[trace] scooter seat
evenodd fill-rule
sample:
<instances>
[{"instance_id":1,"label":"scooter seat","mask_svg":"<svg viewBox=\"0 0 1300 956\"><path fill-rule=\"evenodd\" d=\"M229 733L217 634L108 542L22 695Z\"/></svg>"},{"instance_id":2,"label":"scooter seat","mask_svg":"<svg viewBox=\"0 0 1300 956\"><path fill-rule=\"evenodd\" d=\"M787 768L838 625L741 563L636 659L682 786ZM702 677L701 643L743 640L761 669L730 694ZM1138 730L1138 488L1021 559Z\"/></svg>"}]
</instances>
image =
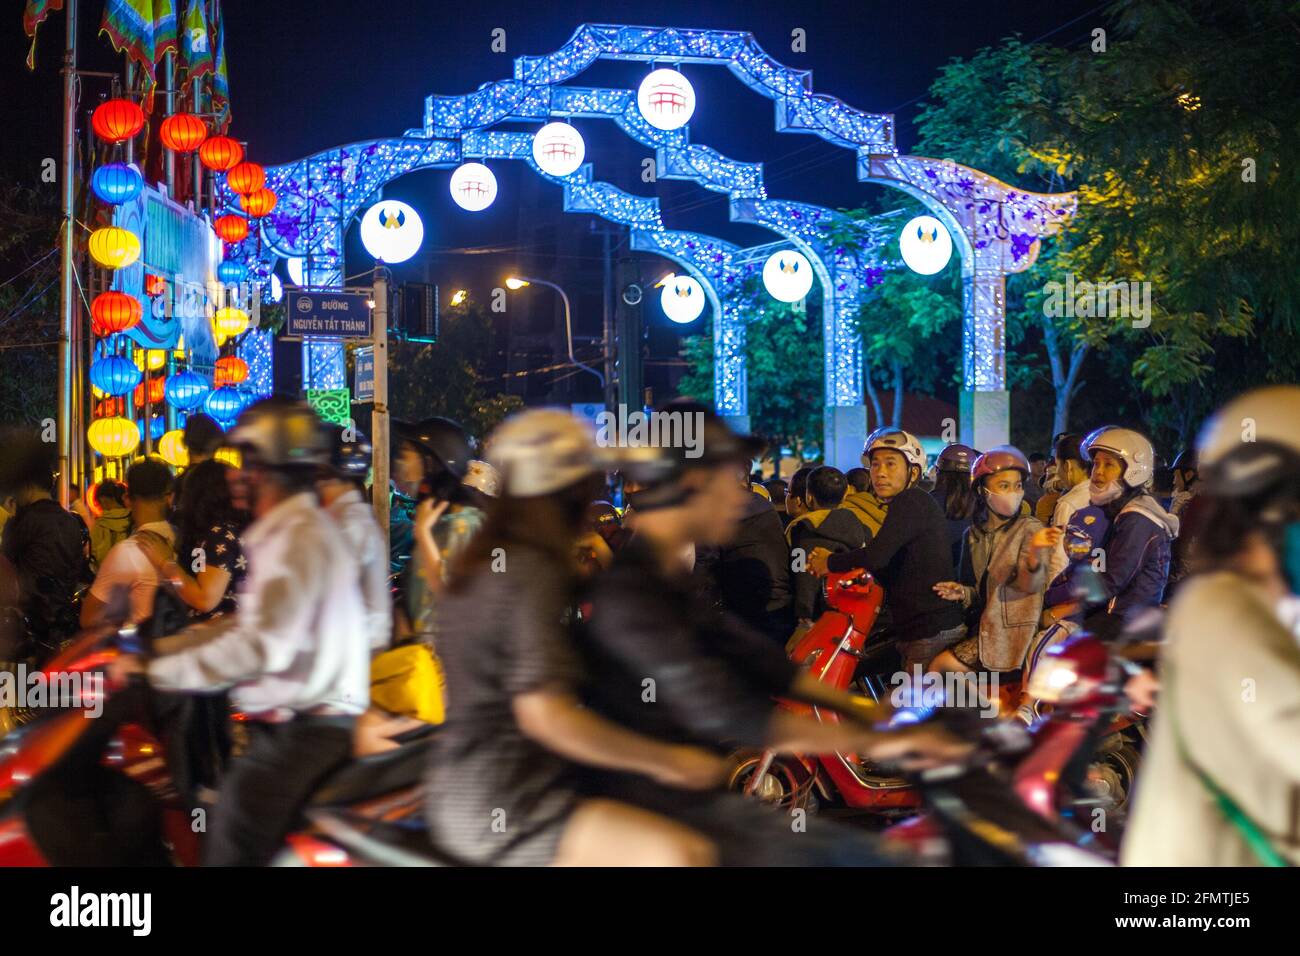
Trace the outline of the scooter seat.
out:
<instances>
[{"instance_id":1,"label":"scooter seat","mask_svg":"<svg viewBox=\"0 0 1300 956\"><path fill-rule=\"evenodd\" d=\"M371 799L418 784L428 765L429 746L436 728L431 725L429 732L422 733L397 748L350 761L331 774L317 790L307 804L308 808L336 807Z\"/></svg>"}]
</instances>

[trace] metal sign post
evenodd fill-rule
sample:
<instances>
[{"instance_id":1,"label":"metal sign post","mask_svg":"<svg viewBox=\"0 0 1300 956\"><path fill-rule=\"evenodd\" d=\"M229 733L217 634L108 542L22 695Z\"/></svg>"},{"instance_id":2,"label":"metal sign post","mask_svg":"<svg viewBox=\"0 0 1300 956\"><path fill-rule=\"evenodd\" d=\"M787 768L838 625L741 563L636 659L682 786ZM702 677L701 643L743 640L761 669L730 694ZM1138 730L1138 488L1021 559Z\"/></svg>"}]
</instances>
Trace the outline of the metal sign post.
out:
<instances>
[{"instance_id":1,"label":"metal sign post","mask_svg":"<svg viewBox=\"0 0 1300 956\"><path fill-rule=\"evenodd\" d=\"M374 315L372 339L373 345L373 397L371 435L373 453L372 468L373 479L372 498L374 512L383 532L386 552L389 546L390 520L390 427L388 404L388 341L387 337L389 272L378 262L374 272L373 289Z\"/></svg>"}]
</instances>

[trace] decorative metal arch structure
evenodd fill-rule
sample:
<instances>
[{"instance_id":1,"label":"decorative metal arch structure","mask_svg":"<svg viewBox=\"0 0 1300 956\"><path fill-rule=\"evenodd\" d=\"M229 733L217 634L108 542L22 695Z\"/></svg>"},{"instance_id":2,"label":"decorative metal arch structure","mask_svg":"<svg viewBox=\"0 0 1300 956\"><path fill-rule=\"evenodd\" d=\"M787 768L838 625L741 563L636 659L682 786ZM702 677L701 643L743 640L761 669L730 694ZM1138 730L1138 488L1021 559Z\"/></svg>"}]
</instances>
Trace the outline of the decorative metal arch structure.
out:
<instances>
[{"instance_id":1,"label":"decorative metal arch structure","mask_svg":"<svg viewBox=\"0 0 1300 956\"><path fill-rule=\"evenodd\" d=\"M343 233L352 218L386 182L417 169L454 166L467 159L519 159L564 188L564 210L592 213L630 228L633 248L667 256L700 280L715 309L715 402L722 415L747 416L743 350L745 325L734 296L747 265L736 246L709 236L665 229L656 199L635 196L592 178L590 164L561 179L542 172L532 161L530 134L491 130L496 123L574 117L611 119L636 140L655 149L660 174L728 194L731 220L765 226L798 247L812 262L823 289L826 360L826 457L835 464L855 463L865 431L861 344L855 325L863 292L878 278L881 260L874 249L861 262L849 251L830 247L825 234L838 214L817 206L767 198L761 164L737 162L689 141L689 127L663 132L641 118L633 91L561 85L601 59L723 65L749 88L774 101L777 131L810 134L856 152L859 180L893 186L913 195L950 229L962 258L964 292L962 437L979 447L1007 440L1009 410L1005 382L1005 276L1031 266L1042 237L1057 232L1075 211L1075 195L1027 193L961 164L897 154L892 115L862 112L833 97L812 92L811 72L787 68L765 53L747 32L586 24L554 53L516 58L513 78L489 83L467 95L427 97L423 126L400 137L336 148L267 171L268 184L281 198L276 210L260 224L260 244L246 243L232 255L246 259L254 275L266 277L278 256L303 256L308 285L341 286ZM341 350L336 349L311 373L341 380Z\"/></svg>"}]
</instances>

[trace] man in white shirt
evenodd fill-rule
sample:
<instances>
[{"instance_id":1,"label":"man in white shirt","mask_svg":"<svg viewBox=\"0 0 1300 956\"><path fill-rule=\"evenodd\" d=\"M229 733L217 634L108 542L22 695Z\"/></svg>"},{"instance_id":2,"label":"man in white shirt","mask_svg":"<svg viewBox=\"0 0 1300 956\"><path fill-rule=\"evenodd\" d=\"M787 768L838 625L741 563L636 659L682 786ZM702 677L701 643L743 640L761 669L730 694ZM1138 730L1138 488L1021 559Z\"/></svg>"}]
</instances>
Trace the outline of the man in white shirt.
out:
<instances>
[{"instance_id":1,"label":"man in white shirt","mask_svg":"<svg viewBox=\"0 0 1300 956\"><path fill-rule=\"evenodd\" d=\"M335 424L326 426L330 436L330 458L315 486L327 514L336 521L359 568L359 581L366 610L368 643L372 652L386 649L391 642L393 602L388 580L389 570L388 547L370 504L363 495L364 480L370 468L373 449L365 435L351 426L347 429Z\"/></svg>"},{"instance_id":2,"label":"man in white shirt","mask_svg":"<svg viewBox=\"0 0 1300 956\"><path fill-rule=\"evenodd\" d=\"M94 628L108 621L139 624L152 616L155 596L160 580L158 572L140 547L140 535L156 535L174 550L176 533L166 519L171 496L173 479L169 468L159 460L145 459L132 465L126 475L127 499L133 530L132 536L118 542L108 551L82 604L80 623L83 628Z\"/></svg>"},{"instance_id":3,"label":"man in white shirt","mask_svg":"<svg viewBox=\"0 0 1300 956\"><path fill-rule=\"evenodd\" d=\"M354 724L369 702L369 651L364 638L366 620L356 563L339 528L318 505L314 483L328 456L327 440L318 418L306 404L274 396L246 409L229 438L241 451L255 518L242 540L249 567L236 614L189 628L165 642L171 652L145 662L128 654L112 666L116 679L143 672L160 689L197 692L231 688L232 703L248 716L249 747L233 762L222 784L205 846L207 865L264 865L270 862L297 819L302 807L329 774L350 759Z\"/></svg>"}]
</instances>

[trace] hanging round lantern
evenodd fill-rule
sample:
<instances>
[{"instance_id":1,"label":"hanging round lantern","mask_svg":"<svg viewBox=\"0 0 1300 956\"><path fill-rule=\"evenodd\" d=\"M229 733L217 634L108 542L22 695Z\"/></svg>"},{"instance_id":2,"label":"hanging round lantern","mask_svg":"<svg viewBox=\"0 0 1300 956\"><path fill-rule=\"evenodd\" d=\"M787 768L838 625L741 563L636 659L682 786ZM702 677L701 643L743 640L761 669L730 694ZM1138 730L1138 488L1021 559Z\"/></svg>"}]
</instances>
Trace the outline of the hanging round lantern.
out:
<instances>
[{"instance_id":1,"label":"hanging round lantern","mask_svg":"<svg viewBox=\"0 0 1300 956\"><path fill-rule=\"evenodd\" d=\"M144 127L145 117L141 107L129 100L118 98L108 100L96 108L92 115L92 126L96 134L102 139L111 143L119 143L137 135Z\"/></svg>"},{"instance_id":2,"label":"hanging round lantern","mask_svg":"<svg viewBox=\"0 0 1300 956\"><path fill-rule=\"evenodd\" d=\"M186 113L175 113L163 120L159 130L160 140L166 148L179 153L189 153L198 148L208 135L206 124L197 115Z\"/></svg>"},{"instance_id":3,"label":"hanging round lantern","mask_svg":"<svg viewBox=\"0 0 1300 956\"><path fill-rule=\"evenodd\" d=\"M790 303L799 301L805 297L811 289L813 281L813 270L807 258L797 251L783 250L772 254L765 263L762 273L762 281L769 294L779 301Z\"/></svg>"},{"instance_id":4,"label":"hanging round lantern","mask_svg":"<svg viewBox=\"0 0 1300 956\"><path fill-rule=\"evenodd\" d=\"M403 202L392 200L385 200L372 205L361 218L360 234L363 245L371 256L388 264L396 264L406 261L416 254L423 240L424 228L420 217L414 208Z\"/></svg>"},{"instance_id":5,"label":"hanging round lantern","mask_svg":"<svg viewBox=\"0 0 1300 956\"><path fill-rule=\"evenodd\" d=\"M639 111L649 124L661 130L674 130L686 125L695 111L696 97L693 87L684 75L675 69L663 68L654 70L643 79L639 87L637 97Z\"/></svg>"},{"instance_id":6,"label":"hanging round lantern","mask_svg":"<svg viewBox=\"0 0 1300 956\"><path fill-rule=\"evenodd\" d=\"M107 268L116 269L131 265L138 259L141 253L140 239L128 230L112 226L96 229L89 238L89 251L97 263Z\"/></svg>"},{"instance_id":7,"label":"hanging round lantern","mask_svg":"<svg viewBox=\"0 0 1300 956\"><path fill-rule=\"evenodd\" d=\"M136 406L144 406L147 402L155 405L163 402L165 394L165 376L156 376L151 378L147 382L143 381L134 388L133 400Z\"/></svg>"},{"instance_id":8,"label":"hanging round lantern","mask_svg":"<svg viewBox=\"0 0 1300 956\"><path fill-rule=\"evenodd\" d=\"M243 359L233 355L220 358L216 361L214 368L214 383L219 386L230 385L239 385L247 379L249 372L247 364Z\"/></svg>"},{"instance_id":9,"label":"hanging round lantern","mask_svg":"<svg viewBox=\"0 0 1300 956\"><path fill-rule=\"evenodd\" d=\"M570 175L580 167L585 155L585 142L577 129L563 122L552 122L543 126L534 136L531 153L537 165L543 172L559 177Z\"/></svg>"},{"instance_id":10,"label":"hanging round lantern","mask_svg":"<svg viewBox=\"0 0 1300 956\"><path fill-rule=\"evenodd\" d=\"M246 195L262 188L265 184L265 173L263 167L256 163L245 161L237 164L231 168L227 174L227 183L230 189L237 194Z\"/></svg>"},{"instance_id":11,"label":"hanging round lantern","mask_svg":"<svg viewBox=\"0 0 1300 956\"><path fill-rule=\"evenodd\" d=\"M247 277L247 266L237 261L227 260L218 265L217 274L219 281L225 285L237 285Z\"/></svg>"},{"instance_id":12,"label":"hanging round lantern","mask_svg":"<svg viewBox=\"0 0 1300 956\"><path fill-rule=\"evenodd\" d=\"M133 200L140 195L144 185L142 176L135 166L122 163L108 163L97 168L93 173L91 182L92 190L101 201L113 205L119 205Z\"/></svg>"},{"instance_id":13,"label":"hanging round lantern","mask_svg":"<svg viewBox=\"0 0 1300 956\"><path fill-rule=\"evenodd\" d=\"M904 226L899 241L900 253L906 265L915 272L922 275L932 275L941 271L951 259L953 248L951 237L945 226L936 218L924 215L915 217Z\"/></svg>"},{"instance_id":14,"label":"hanging round lantern","mask_svg":"<svg viewBox=\"0 0 1300 956\"><path fill-rule=\"evenodd\" d=\"M199 148L199 157L202 164L211 171L226 172L242 161L244 153L243 149L239 142L229 136L217 135L206 139Z\"/></svg>"},{"instance_id":15,"label":"hanging round lantern","mask_svg":"<svg viewBox=\"0 0 1300 956\"><path fill-rule=\"evenodd\" d=\"M249 226L247 219L237 215L229 214L219 217L214 224L214 229L219 237L227 243L238 243L248 236Z\"/></svg>"},{"instance_id":16,"label":"hanging round lantern","mask_svg":"<svg viewBox=\"0 0 1300 956\"><path fill-rule=\"evenodd\" d=\"M136 366L141 370L156 371L164 367L166 363L167 354L165 350L141 350L136 351L134 357Z\"/></svg>"},{"instance_id":17,"label":"hanging round lantern","mask_svg":"<svg viewBox=\"0 0 1300 956\"><path fill-rule=\"evenodd\" d=\"M94 410L94 418L102 418L123 415L125 411L125 399L121 397L115 398L105 398L96 403Z\"/></svg>"},{"instance_id":18,"label":"hanging round lantern","mask_svg":"<svg viewBox=\"0 0 1300 956\"><path fill-rule=\"evenodd\" d=\"M109 418L98 419L89 426L87 437L92 448L106 458L121 458L131 454L140 443L140 432L133 421L124 417L117 416Z\"/></svg>"},{"instance_id":19,"label":"hanging round lantern","mask_svg":"<svg viewBox=\"0 0 1300 956\"><path fill-rule=\"evenodd\" d=\"M139 384L142 378L140 370L129 360L121 356L109 355L95 360L91 365L89 376L91 383L107 395L118 396L127 394Z\"/></svg>"},{"instance_id":20,"label":"hanging round lantern","mask_svg":"<svg viewBox=\"0 0 1300 956\"><path fill-rule=\"evenodd\" d=\"M278 196L273 190L263 187L239 197L240 206L251 218L260 218L271 212L278 200Z\"/></svg>"},{"instance_id":21,"label":"hanging round lantern","mask_svg":"<svg viewBox=\"0 0 1300 956\"><path fill-rule=\"evenodd\" d=\"M156 451L163 460L173 467L182 468L187 466L189 462L188 450L184 442L184 433L182 429L175 429L166 432L159 437L156 446Z\"/></svg>"},{"instance_id":22,"label":"hanging round lantern","mask_svg":"<svg viewBox=\"0 0 1300 956\"><path fill-rule=\"evenodd\" d=\"M234 421L242 410L244 406L243 396L232 386L224 386L215 389L207 395L203 403L204 411L219 422L224 424L228 424Z\"/></svg>"},{"instance_id":23,"label":"hanging round lantern","mask_svg":"<svg viewBox=\"0 0 1300 956\"><path fill-rule=\"evenodd\" d=\"M248 327L251 318L248 313L236 307L224 307L215 311L213 318L214 330L228 339L243 333Z\"/></svg>"},{"instance_id":24,"label":"hanging round lantern","mask_svg":"<svg viewBox=\"0 0 1300 956\"><path fill-rule=\"evenodd\" d=\"M167 285L167 281L163 276L146 273L144 280L144 289L147 296L154 297L161 295L166 291Z\"/></svg>"},{"instance_id":25,"label":"hanging round lantern","mask_svg":"<svg viewBox=\"0 0 1300 956\"><path fill-rule=\"evenodd\" d=\"M452 197L458 206L469 211L481 211L489 207L495 200L498 190L497 180L491 169L479 162L467 162L458 167L452 174L449 185Z\"/></svg>"},{"instance_id":26,"label":"hanging round lantern","mask_svg":"<svg viewBox=\"0 0 1300 956\"><path fill-rule=\"evenodd\" d=\"M705 304L705 293L701 284L691 276L683 275L673 275L664 282L661 297L661 305L667 317L672 321L679 324L691 323L702 314Z\"/></svg>"},{"instance_id":27,"label":"hanging round lantern","mask_svg":"<svg viewBox=\"0 0 1300 956\"><path fill-rule=\"evenodd\" d=\"M155 441L161 438L166 430L165 419L160 415L156 415L152 417L150 427L150 438ZM140 440L144 441L144 421L142 420L135 423L140 436Z\"/></svg>"},{"instance_id":28,"label":"hanging round lantern","mask_svg":"<svg viewBox=\"0 0 1300 956\"><path fill-rule=\"evenodd\" d=\"M143 310L141 303L134 296L118 291L105 291L96 296L91 305L92 324L95 334L101 337L133 328L141 322Z\"/></svg>"},{"instance_id":29,"label":"hanging round lantern","mask_svg":"<svg viewBox=\"0 0 1300 956\"><path fill-rule=\"evenodd\" d=\"M186 370L168 377L164 386L164 399L177 410L188 411L200 406L209 390L208 382L198 373Z\"/></svg>"}]
</instances>

